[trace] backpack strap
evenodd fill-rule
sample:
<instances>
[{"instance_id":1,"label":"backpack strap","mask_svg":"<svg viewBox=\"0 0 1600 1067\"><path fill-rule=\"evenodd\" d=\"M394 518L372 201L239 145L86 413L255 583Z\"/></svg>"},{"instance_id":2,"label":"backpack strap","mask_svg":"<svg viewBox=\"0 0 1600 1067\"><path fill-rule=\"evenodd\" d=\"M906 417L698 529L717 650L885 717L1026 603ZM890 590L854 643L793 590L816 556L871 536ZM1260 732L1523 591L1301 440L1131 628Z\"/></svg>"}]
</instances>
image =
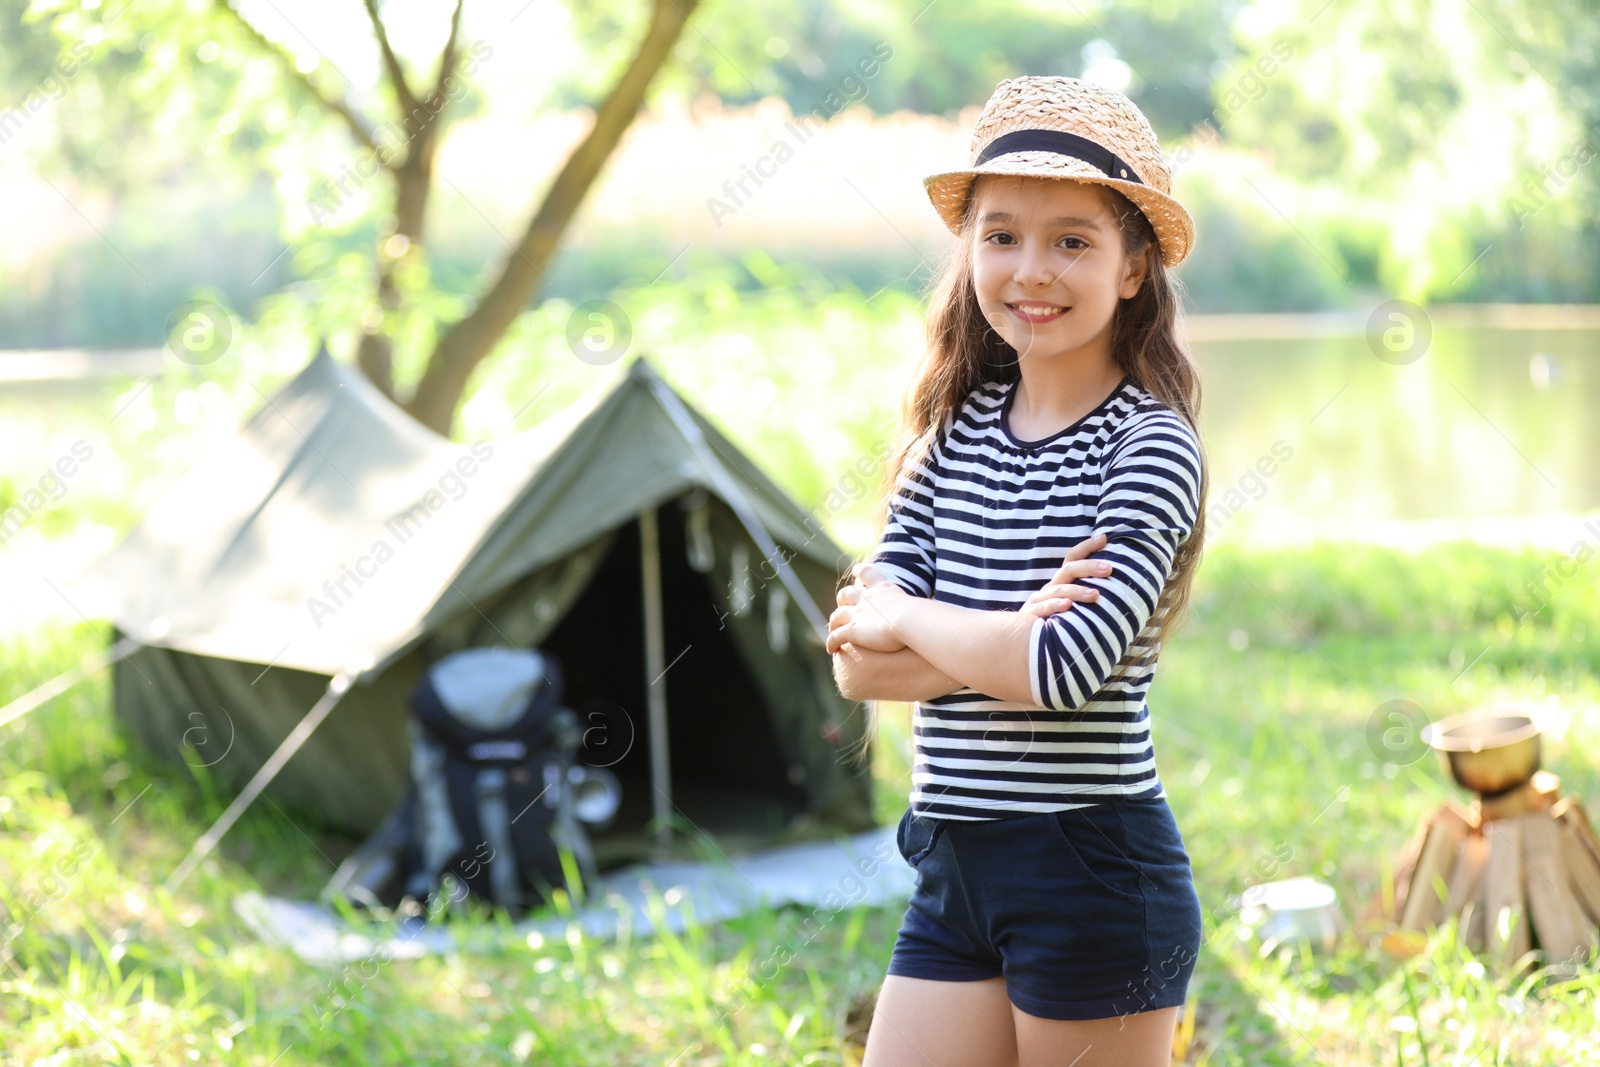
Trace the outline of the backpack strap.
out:
<instances>
[{"instance_id":1,"label":"backpack strap","mask_svg":"<svg viewBox=\"0 0 1600 1067\"><path fill-rule=\"evenodd\" d=\"M562 799L560 776L564 773L558 759L548 758L519 769L525 773L511 776L507 791L514 814L509 828L515 853L521 863L521 884L531 896L530 906L538 906L549 901L552 891L567 884L553 831L559 804Z\"/></svg>"},{"instance_id":2,"label":"backpack strap","mask_svg":"<svg viewBox=\"0 0 1600 1067\"><path fill-rule=\"evenodd\" d=\"M497 855L498 849L487 839L479 805L479 783L480 769L454 749L447 748L444 763L444 776L450 811L456 826L460 847L451 857L446 869L452 871L466 883L471 892L494 900L489 880L488 865Z\"/></svg>"}]
</instances>

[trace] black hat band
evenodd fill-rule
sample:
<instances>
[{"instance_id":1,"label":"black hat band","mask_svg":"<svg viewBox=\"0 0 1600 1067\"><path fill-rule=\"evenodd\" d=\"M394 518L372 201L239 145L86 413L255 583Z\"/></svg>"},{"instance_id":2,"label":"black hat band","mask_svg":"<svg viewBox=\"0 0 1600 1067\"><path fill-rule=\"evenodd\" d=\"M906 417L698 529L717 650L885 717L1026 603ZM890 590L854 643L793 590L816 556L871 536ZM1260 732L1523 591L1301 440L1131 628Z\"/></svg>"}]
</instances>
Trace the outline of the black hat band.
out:
<instances>
[{"instance_id":1,"label":"black hat band","mask_svg":"<svg viewBox=\"0 0 1600 1067\"><path fill-rule=\"evenodd\" d=\"M1081 159L1101 170L1109 177L1141 184L1145 184L1134 169L1115 153L1090 139L1062 131L1039 129L1016 130L997 137L984 148L973 165L980 166L999 155L1021 152L1049 152Z\"/></svg>"}]
</instances>

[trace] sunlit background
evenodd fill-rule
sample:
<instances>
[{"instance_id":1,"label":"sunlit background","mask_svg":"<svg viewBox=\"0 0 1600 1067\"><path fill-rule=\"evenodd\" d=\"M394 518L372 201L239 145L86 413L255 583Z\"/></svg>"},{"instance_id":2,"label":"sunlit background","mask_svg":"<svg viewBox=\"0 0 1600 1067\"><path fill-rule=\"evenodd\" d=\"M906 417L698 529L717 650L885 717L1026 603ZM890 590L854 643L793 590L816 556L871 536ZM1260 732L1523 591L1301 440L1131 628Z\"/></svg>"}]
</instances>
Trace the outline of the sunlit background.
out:
<instances>
[{"instance_id":1,"label":"sunlit background","mask_svg":"<svg viewBox=\"0 0 1600 1067\"><path fill-rule=\"evenodd\" d=\"M1236 485L1280 438L1294 454L1267 486L1248 485L1217 537L1404 536L1393 521L1447 520L1487 535L1570 543L1552 516L1600 507L1586 401L1594 396L1595 312L1542 306L1595 300L1594 185L1587 128L1593 72L1567 45L1568 27L1550 5L1503 5L1492 13L1461 0L1395 11L1369 4L989 5L768 5L759 13L701 12L680 37L650 96L577 214L520 318L478 371L461 406L455 436L499 435L541 384L551 386L515 424L524 427L608 374L574 359L565 339L574 306L612 298L631 319L630 351L651 353L785 484L811 503L894 406L920 348L920 293L951 240L920 192L920 177L965 159L972 120L995 80L1011 71L1068 72L1127 91L1152 119L1200 237L1180 274L1205 383L1205 430L1217 490ZM240 3L261 40L243 39L231 19L196 19L183 4L143 5L124 13L68 4L6 5L5 85L24 106L0 153L0 198L6 218L0 314L7 349L70 352L5 360L4 503L78 436L97 446L73 493L131 505L177 474L197 443L236 424L325 337L336 356L350 359L373 297L374 246L394 199L387 175L350 179L358 155L339 118L293 83L288 64L379 121L393 112L370 24L359 4ZM443 325L463 315L494 276L633 45L642 10L508 3L466 7L459 37L476 64L446 114L422 240L407 260L406 307L388 315L399 391L414 384ZM214 300L232 314L236 335L225 358L199 369L161 352L172 310L190 299ZM448 5L386 5L390 41L419 80L430 70L449 26ZM1367 333L1390 298L1427 306L1432 340L1404 363L1376 359ZM104 56L56 84L48 70L66 41ZM781 142L792 150L770 178L732 187ZM871 523L861 509L840 517L842 539L858 542ZM77 530L88 553L119 525ZM136 349L129 364L96 353ZM869 78L856 65L886 55Z\"/></svg>"},{"instance_id":2,"label":"sunlit background","mask_svg":"<svg viewBox=\"0 0 1600 1067\"><path fill-rule=\"evenodd\" d=\"M999 79L1023 73L1080 76L1128 93L1153 123L1198 236L1182 267L1186 334L1203 372L1202 430L1211 471L1209 547L1193 633L1164 658L1157 736L1209 909L1253 876L1272 838L1297 842L1301 870L1339 882L1353 913L1424 810L1454 789L1430 760L1400 767L1363 741L1372 708L1403 695L1440 714L1493 700L1540 700L1554 711L1546 756L1599 807L1593 635L1600 620L1588 559L1600 551L1600 143L1600 14L1591 0L1141 0L1137 2L716 0L694 10L548 257L518 247L652 22L648 1L467 0L419 228L400 237L394 175L372 171L351 126L400 128L395 84L361 0L0 0L0 633L8 643L11 697L77 660L64 628L98 641L60 587L136 524L154 499L247 419L324 344L342 362L381 341L400 405L509 265L529 278L459 394L431 424L461 442L517 436L607 390L640 353L854 554L866 550L877 519L872 492L839 493L862 456L882 453L922 348L926 288L952 241L922 192L921 177L968 161L973 120ZM1516 1042L1491 993L1458 1010L1484 972L1453 958L1427 979L1432 1014L1407 1013L1394 973L1347 961L1301 981L1232 955L1214 969L1200 1015L1212 1064L1410 1062L1429 1031L1463 1063L1580 1063L1575 1034L1594 1006L1584 991ZM395 0L374 5L411 88L432 87L454 4ZM73 764L77 732L43 733L39 751L112 797L132 773L113 742L103 698L84 696L68 716L93 754ZM884 728L881 815L896 817L911 745L903 714ZM533 1024L506 1022L505 1063L552 1047ZM1353 782L1357 797L1334 838L1306 829ZM320 862L310 853L272 876L294 890ZM222 1032L189 1008L173 1032ZM198 321L205 359L182 346ZM82 460L61 480L50 473L69 454ZM211 1038L188 1044L231 1063ZM1551 581L1557 558L1579 576ZM397 1003L426 1000L423 980ZM874 956L857 978L882 979Z\"/></svg>"}]
</instances>

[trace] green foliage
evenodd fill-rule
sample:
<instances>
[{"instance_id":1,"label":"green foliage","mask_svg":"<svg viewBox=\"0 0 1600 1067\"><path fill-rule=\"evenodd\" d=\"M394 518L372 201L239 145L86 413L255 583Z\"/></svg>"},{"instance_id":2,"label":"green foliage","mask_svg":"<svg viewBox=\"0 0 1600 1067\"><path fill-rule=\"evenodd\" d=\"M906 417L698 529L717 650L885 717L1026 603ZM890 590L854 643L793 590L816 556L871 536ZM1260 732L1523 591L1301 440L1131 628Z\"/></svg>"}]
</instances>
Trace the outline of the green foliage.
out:
<instances>
[{"instance_id":1,"label":"green foliage","mask_svg":"<svg viewBox=\"0 0 1600 1067\"><path fill-rule=\"evenodd\" d=\"M1129 91L1163 139L1179 139L1210 110L1212 69L1233 52L1226 30L1238 3L1194 3L1057 5L1027 0L1002 0L978 6L902 0L863 6L827 0L781 0L757 6L705 5L695 17L702 32L687 34L677 49L677 64L661 76L660 92L688 95L707 91L730 103L748 103L765 96L781 96L797 114L824 106L831 95L882 114L902 109L947 114L983 102L1002 79L1025 74L1082 75L1086 45L1106 44L1135 71ZM643 9L598 5L574 7L575 26L601 62L576 71L557 100L570 106L592 98L644 25ZM875 57L886 60L866 77L860 63Z\"/></svg>"},{"instance_id":2,"label":"green foliage","mask_svg":"<svg viewBox=\"0 0 1600 1067\"><path fill-rule=\"evenodd\" d=\"M1600 31L1582 3L1376 3L1053 5L1021 0L977 7L902 0L862 7L818 0L782 0L774 6L703 5L661 77L657 97L711 93L736 104L777 93L799 112L861 102L871 109L946 112L981 102L1000 78L1023 72L1080 73L1094 48L1109 47L1133 72L1129 92L1156 125L1198 226L1197 258L1184 274L1194 311L1302 311L1363 306L1381 294L1425 301L1590 301L1600 299L1596 165L1572 158L1600 121ZM160 0L132 5L36 0L26 18L17 0L0 3L0 81L17 100L51 99L29 122L51 132L40 166L71 202L102 222L43 264L26 265L0 286L0 325L15 346L152 345L172 308L203 283L246 318L305 322L308 335L354 337L372 306L373 249L391 221L387 177L355 184L332 217L309 217L357 158L347 129L217 5ZM483 229L433 234L402 275L407 310L397 329L398 381L412 381L440 325L463 313L506 248L500 234ZM649 280L641 262L678 252L669 220L564 249L542 295L580 300ZM573 30L593 51L588 61L551 75L547 104L592 105L630 54L649 12L645 3L573 6ZM887 281L909 292L916 261L892 240L870 261L858 253L813 252L813 266L871 292ZM1195 145L1211 140L1258 155L1275 173L1186 173ZM1489 129L1515 131L1498 150L1515 174L1463 164L1459 146ZM1571 123L1571 141L1555 154L1526 134L1542 107ZM309 81L326 95L347 88L328 63L305 56ZM464 118L485 102L472 90L446 113ZM433 56L403 56L402 61L419 81ZM363 100L377 122L393 101Z\"/></svg>"},{"instance_id":3,"label":"green foliage","mask_svg":"<svg viewBox=\"0 0 1600 1067\"><path fill-rule=\"evenodd\" d=\"M1289 224L1248 187L1224 189L1209 181L1190 181L1186 201L1199 235L1196 256L1178 268L1193 308L1199 311L1312 311L1354 304L1358 293L1340 274L1349 270L1337 248L1337 235L1348 233L1354 245L1356 228L1343 229L1337 225L1324 229L1308 222L1298 228Z\"/></svg>"},{"instance_id":4,"label":"green foliage","mask_svg":"<svg viewBox=\"0 0 1600 1067\"><path fill-rule=\"evenodd\" d=\"M15 273L0 289L0 331L11 348L90 347L119 348L156 347L162 343L170 314L178 305L206 291L242 316L255 317L259 299L294 279L273 215L238 207L267 198L264 180L219 176L209 184L194 180L141 186L126 193L120 210L98 231L88 230L47 262Z\"/></svg>"},{"instance_id":5,"label":"green foliage","mask_svg":"<svg viewBox=\"0 0 1600 1067\"><path fill-rule=\"evenodd\" d=\"M643 354L809 508L820 509L825 518L855 521L868 510L868 492L850 474L865 457L882 456L890 427L873 424L896 412L906 366L920 352L922 329L918 300L895 288L868 295L848 282L836 283L805 263L778 263L755 251L735 262L691 249L660 282L617 290L609 296L627 318L634 338L626 359ZM470 386L474 396L462 413L462 436L499 432L524 399L540 395L540 404L521 419L525 426L571 400L570 389L592 387L592 375L576 373L567 332L578 303L554 298L524 317L502 345L503 358L488 362ZM641 264L653 274L667 268L671 252Z\"/></svg>"},{"instance_id":6,"label":"green foliage","mask_svg":"<svg viewBox=\"0 0 1600 1067\"><path fill-rule=\"evenodd\" d=\"M1279 173L1302 181L1338 183L1344 187L1393 194L1414 163L1434 156L1439 135L1462 101L1465 79L1486 83L1506 77L1504 68L1488 68L1463 51L1470 41L1441 33L1442 6L1434 0L1414 0L1399 4L1325 4L1320 0L1303 0L1296 14L1281 8L1278 22L1248 44L1265 54L1275 46L1286 57L1258 97L1232 115L1224 133L1232 144L1266 146Z\"/></svg>"},{"instance_id":7,"label":"green foliage","mask_svg":"<svg viewBox=\"0 0 1600 1067\"><path fill-rule=\"evenodd\" d=\"M1580 540L1566 552L1498 549L1467 541L1443 543L1414 554L1375 546L1324 544L1308 548L1265 551L1231 545L1206 552L1193 603L1195 623L1203 627L1226 625L1282 647L1344 634L1379 643L1394 642L1414 653L1446 662L1464 652L1468 659L1489 645L1482 662L1502 669L1538 673L1582 672L1600 666L1600 584L1593 579L1595 545Z\"/></svg>"},{"instance_id":8,"label":"green foliage","mask_svg":"<svg viewBox=\"0 0 1600 1067\"><path fill-rule=\"evenodd\" d=\"M166 0L125 4L84 3L80 0L35 0L27 15L31 23L50 26L59 49L84 59L55 106L54 127L55 164L85 185L124 193L150 184L174 181L202 160L210 180L258 174L266 151L296 146L315 126L308 100L286 92L273 60L262 55L233 19L218 14L212 5Z\"/></svg>"}]
</instances>

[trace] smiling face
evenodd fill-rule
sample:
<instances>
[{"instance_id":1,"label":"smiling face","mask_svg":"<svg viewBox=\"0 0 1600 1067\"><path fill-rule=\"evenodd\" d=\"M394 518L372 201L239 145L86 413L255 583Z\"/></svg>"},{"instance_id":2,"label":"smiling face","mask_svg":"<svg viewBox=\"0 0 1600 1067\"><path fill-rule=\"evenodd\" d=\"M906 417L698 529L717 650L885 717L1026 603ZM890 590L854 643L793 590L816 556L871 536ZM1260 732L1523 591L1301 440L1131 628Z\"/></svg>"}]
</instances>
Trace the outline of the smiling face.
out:
<instances>
[{"instance_id":1,"label":"smiling face","mask_svg":"<svg viewBox=\"0 0 1600 1067\"><path fill-rule=\"evenodd\" d=\"M984 317L1021 358L1050 358L1076 352L1085 358L1110 360L1110 326L1119 300L1136 296L1145 275L1144 264L1127 261L1120 230L1096 186L1071 180L983 175L976 182L969 240L973 242L973 272L977 301Z\"/></svg>"}]
</instances>

